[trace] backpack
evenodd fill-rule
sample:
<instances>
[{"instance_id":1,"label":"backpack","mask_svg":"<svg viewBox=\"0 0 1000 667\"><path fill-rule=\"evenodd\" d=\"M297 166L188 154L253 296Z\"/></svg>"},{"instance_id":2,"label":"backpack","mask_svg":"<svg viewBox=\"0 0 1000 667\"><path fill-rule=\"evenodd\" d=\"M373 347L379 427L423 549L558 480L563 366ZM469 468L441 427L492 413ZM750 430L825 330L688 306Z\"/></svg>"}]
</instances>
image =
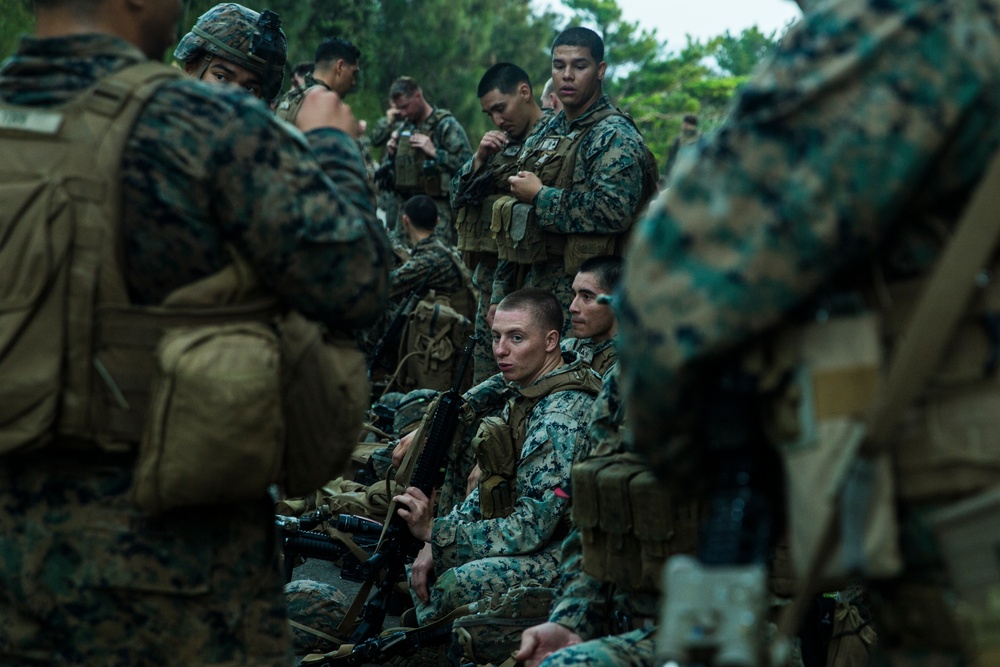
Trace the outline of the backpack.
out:
<instances>
[{"instance_id":1,"label":"backpack","mask_svg":"<svg viewBox=\"0 0 1000 667\"><path fill-rule=\"evenodd\" d=\"M129 398L91 355L91 333L95 327L95 304L99 301L127 302L108 221L117 220L120 197L120 159L136 118L155 90L166 81L183 76L177 69L146 61L104 79L66 104L46 109L0 105L0 143L8 165L17 165L1 175L4 209L0 218L0 344L0 455L42 447L58 434L96 440L110 448L119 426L102 420L104 410L92 410L93 401L105 398L118 405L128 405Z\"/></svg>"}]
</instances>

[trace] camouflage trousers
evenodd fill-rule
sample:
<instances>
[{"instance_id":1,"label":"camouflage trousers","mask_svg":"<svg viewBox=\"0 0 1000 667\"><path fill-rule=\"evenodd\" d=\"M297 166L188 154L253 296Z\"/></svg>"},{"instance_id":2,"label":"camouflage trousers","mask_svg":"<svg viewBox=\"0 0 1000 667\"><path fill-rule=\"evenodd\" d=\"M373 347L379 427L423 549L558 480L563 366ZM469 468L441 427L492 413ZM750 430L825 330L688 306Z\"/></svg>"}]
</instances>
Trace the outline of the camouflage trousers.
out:
<instances>
[{"instance_id":1,"label":"camouflage trousers","mask_svg":"<svg viewBox=\"0 0 1000 667\"><path fill-rule=\"evenodd\" d=\"M47 453L4 460L0 472L0 665L200 666L205 665L249 665L255 667L284 667L294 664L285 612L271 499L265 497L237 506L203 507L172 511L154 518L139 511L128 501L132 462L123 456L97 465L90 454Z\"/></svg>"},{"instance_id":2,"label":"camouflage trousers","mask_svg":"<svg viewBox=\"0 0 1000 667\"><path fill-rule=\"evenodd\" d=\"M552 654L541 663L541 667L653 667L656 663L654 657L654 639L656 628L650 627L619 635L603 637L564 648Z\"/></svg>"},{"instance_id":3,"label":"camouflage trousers","mask_svg":"<svg viewBox=\"0 0 1000 667\"><path fill-rule=\"evenodd\" d=\"M531 582L538 586L555 586L558 580L558 543L555 548L548 549L528 555L491 557L477 560L445 570L437 578L429 590L430 600L424 604L411 592L419 624L424 625L463 605L471 603Z\"/></svg>"},{"instance_id":4,"label":"camouflage trousers","mask_svg":"<svg viewBox=\"0 0 1000 667\"><path fill-rule=\"evenodd\" d=\"M492 349L492 333L487 321L488 312L491 306L491 297L497 261L496 257L477 253L480 258L474 269L472 276L473 283L479 292L479 298L475 322L475 334L477 342L473 355L474 368L473 381L474 386L484 381L491 376L497 373L498 368Z\"/></svg>"}]
</instances>

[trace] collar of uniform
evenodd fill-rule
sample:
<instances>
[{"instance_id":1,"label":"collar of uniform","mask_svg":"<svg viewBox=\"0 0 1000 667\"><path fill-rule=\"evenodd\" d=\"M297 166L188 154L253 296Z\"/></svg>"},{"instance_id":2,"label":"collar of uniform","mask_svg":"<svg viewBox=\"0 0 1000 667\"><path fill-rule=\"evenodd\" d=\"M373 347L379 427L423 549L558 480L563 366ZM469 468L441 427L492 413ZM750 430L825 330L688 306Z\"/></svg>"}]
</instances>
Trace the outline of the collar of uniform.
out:
<instances>
[{"instance_id":1,"label":"collar of uniform","mask_svg":"<svg viewBox=\"0 0 1000 667\"><path fill-rule=\"evenodd\" d=\"M572 127L585 121L591 115L595 112L602 109L608 108L612 106L609 96L605 93L582 114L571 122L566 121L565 111L561 110L556 117L558 122L565 126L568 132Z\"/></svg>"},{"instance_id":2,"label":"collar of uniform","mask_svg":"<svg viewBox=\"0 0 1000 667\"><path fill-rule=\"evenodd\" d=\"M512 382L506 383L508 387L520 393L529 389L551 377L561 374L575 371L579 369L584 362L584 358L577 352L573 350L561 349L561 355L564 363L543 376L531 384L526 387L522 387L516 383Z\"/></svg>"}]
</instances>

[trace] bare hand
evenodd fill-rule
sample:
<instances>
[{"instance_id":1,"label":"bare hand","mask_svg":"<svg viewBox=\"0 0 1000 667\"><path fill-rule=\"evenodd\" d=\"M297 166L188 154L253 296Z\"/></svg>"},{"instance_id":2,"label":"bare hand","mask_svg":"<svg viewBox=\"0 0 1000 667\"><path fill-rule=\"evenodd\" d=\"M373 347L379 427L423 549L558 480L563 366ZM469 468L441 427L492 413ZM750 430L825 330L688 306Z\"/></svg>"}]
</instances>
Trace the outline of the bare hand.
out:
<instances>
[{"instance_id":1,"label":"bare hand","mask_svg":"<svg viewBox=\"0 0 1000 667\"><path fill-rule=\"evenodd\" d=\"M420 133L413 133L410 137L410 142L411 146L425 153L430 158L435 158L437 151L430 136Z\"/></svg>"},{"instance_id":2,"label":"bare hand","mask_svg":"<svg viewBox=\"0 0 1000 667\"><path fill-rule=\"evenodd\" d=\"M403 494L394 496L392 500L398 504L397 513L407 524L411 533L416 539L426 542L430 541L432 536L433 514L433 501L424 494L418 487L408 487Z\"/></svg>"},{"instance_id":3,"label":"bare hand","mask_svg":"<svg viewBox=\"0 0 1000 667\"><path fill-rule=\"evenodd\" d=\"M412 431L399 439L392 453L392 461L394 466L398 471L402 466L403 460L412 442L416 431Z\"/></svg>"},{"instance_id":4,"label":"bare hand","mask_svg":"<svg viewBox=\"0 0 1000 667\"><path fill-rule=\"evenodd\" d=\"M511 193L515 198L524 203L532 203L535 197L543 186L538 176L530 172L520 171L515 175L508 178L511 188Z\"/></svg>"},{"instance_id":5,"label":"bare hand","mask_svg":"<svg viewBox=\"0 0 1000 667\"><path fill-rule=\"evenodd\" d=\"M343 102L337 93L315 85L305 95L295 122L297 127L304 133L321 128L332 128L339 129L353 137L357 137L358 124L349 106Z\"/></svg>"},{"instance_id":6,"label":"bare hand","mask_svg":"<svg viewBox=\"0 0 1000 667\"><path fill-rule=\"evenodd\" d=\"M506 134L500 131L494 130L488 132L484 135L474 156L473 165L473 170L475 171L481 168L490 157L506 148L509 143L509 139Z\"/></svg>"},{"instance_id":7,"label":"bare hand","mask_svg":"<svg viewBox=\"0 0 1000 667\"><path fill-rule=\"evenodd\" d=\"M514 657L518 662L523 662L526 667L536 667L552 653L561 649L581 642L582 638L564 626L551 622L547 622L527 629L522 633L520 646Z\"/></svg>"},{"instance_id":8,"label":"bare hand","mask_svg":"<svg viewBox=\"0 0 1000 667\"><path fill-rule=\"evenodd\" d=\"M429 582L434 570L432 546L426 543L416 557L411 567L410 580L410 587L420 601L424 603L429 602Z\"/></svg>"},{"instance_id":9,"label":"bare hand","mask_svg":"<svg viewBox=\"0 0 1000 667\"><path fill-rule=\"evenodd\" d=\"M396 107L390 106L385 113L386 118L391 122L394 122L400 118L400 112Z\"/></svg>"},{"instance_id":10,"label":"bare hand","mask_svg":"<svg viewBox=\"0 0 1000 667\"><path fill-rule=\"evenodd\" d=\"M393 131L386 145L387 150L390 156L394 156L396 152L398 145L399 135L398 131Z\"/></svg>"}]
</instances>

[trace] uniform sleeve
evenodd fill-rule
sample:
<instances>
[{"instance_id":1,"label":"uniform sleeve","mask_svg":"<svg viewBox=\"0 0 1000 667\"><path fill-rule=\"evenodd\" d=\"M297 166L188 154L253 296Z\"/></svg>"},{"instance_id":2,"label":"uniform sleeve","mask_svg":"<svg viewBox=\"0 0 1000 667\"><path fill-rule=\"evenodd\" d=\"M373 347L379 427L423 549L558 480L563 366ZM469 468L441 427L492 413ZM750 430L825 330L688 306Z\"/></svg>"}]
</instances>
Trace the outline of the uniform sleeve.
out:
<instances>
[{"instance_id":1,"label":"uniform sleeve","mask_svg":"<svg viewBox=\"0 0 1000 667\"><path fill-rule=\"evenodd\" d=\"M699 361L729 351L736 343L767 329L848 263L872 254L893 221L900 222L893 232L905 232L924 212L922 203L942 201L969 192L997 141L995 77L987 64L997 58L998 35L970 1L960 3L966 10L924 0L912 0L876 10L873 3L825 3L785 38L770 62L743 90L726 122L709 141L679 155L669 193L636 228L625 269L619 316L624 389L635 436L654 458L661 449L654 443L670 432L681 399Z\"/></svg>"},{"instance_id":2,"label":"uniform sleeve","mask_svg":"<svg viewBox=\"0 0 1000 667\"><path fill-rule=\"evenodd\" d=\"M516 277L518 265L507 260L499 260L494 276L493 286L491 294L491 305L498 304L509 294L515 291Z\"/></svg>"},{"instance_id":3,"label":"uniform sleeve","mask_svg":"<svg viewBox=\"0 0 1000 667\"><path fill-rule=\"evenodd\" d=\"M408 294L420 286L424 279L440 265L429 252L413 253L407 262L390 272L390 286L389 295L391 299L404 294Z\"/></svg>"},{"instance_id":4,"label":"uniform sleeve","mask_svg":"<svg viewBox=\"0 0 1000 667\"><path fill-rule=\"evenodd\" d=\"M439 169L447 175L455 175L474 154L464 129L455 117L449 116L441 121L439 127L435 133L439 137L435 142L435 147L438 152L435 158Z\"/></svg>"},{"instance_id":5,"label":"uniform sleeve","mask_svg":"<svg viewBox=\"0 0 1000 667\"><path fill-rule=\"evenodd\" d=\"M544 230L563 234L584 232L595 233L611 233L625 231L631 226L641 199L645 154L642 137L625 118L613 116L600 122L583 140L574 170L572 186L565 190L543 185L534 202L539 227Z\"/></svg>"},{"instance_id":6,"label":"uniform sleeve","mask_svg":"<svg viewBox=\"0 0 1000 667\"><path fill-rule=\"evenodd\" d=\"M268 285L285 301L308 317L343 327L369 323L384 307L388 287L389 245L368 192L364 164L354 140L339 130L327 129L310 132L308 146L288 132L259 105L247 100L236 104L234 122L220 122L216 128L214 149L206 169L211 178L214 211L220 224Z\"/></svg>"},{"instance_id":7,"label":"uniform sleeve","mask_svg":"<svg viewBox=\"0 0 1000 667\"><path fill-rule=\"evenodd\" d=\"M518 465L516 485L518 495L511 515L501 518L481 519L478 488L448 515L434 521L432 540L434 547L434 562L444 568L453 567L473 560L495 556L508 556L533 553L549 545L567 507L566 499L556 494L556 489L568 489L570 468L574 458L577 440L584 428L586 413L593 398L579 392L568 391L557 393L540 402L533 411L527 425L527 434Z\"/></svg>"}]
</instances>

